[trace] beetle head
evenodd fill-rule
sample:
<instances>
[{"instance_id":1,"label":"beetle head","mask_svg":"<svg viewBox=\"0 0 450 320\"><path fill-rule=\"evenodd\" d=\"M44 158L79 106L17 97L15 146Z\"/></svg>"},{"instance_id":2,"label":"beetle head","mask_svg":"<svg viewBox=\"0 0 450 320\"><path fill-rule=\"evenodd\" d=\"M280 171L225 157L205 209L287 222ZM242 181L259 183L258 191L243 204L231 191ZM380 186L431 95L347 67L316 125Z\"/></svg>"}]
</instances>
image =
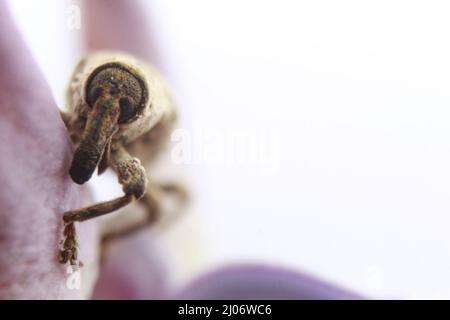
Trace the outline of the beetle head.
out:
<instances>
[{"instance_id":1,"label":"beetle head","mask_svg":"<svg viewBox=\"0 0 450 320\"><path fill-rule=\"evenodd\" d=\"M121 64L115 63L109 63L101 66L94 70L90 75L86 83L85 90L86 102L88 106L87 117L86 123L80 144L75 152L70 171L70 174L74 182L81 184L89 180L99 163L102 156L108 158L109 154L109 145L113 136L120 128L137 120L144 111L148 96L148 91L143 80L130 69Z\"/></svg>"}]
</instances>

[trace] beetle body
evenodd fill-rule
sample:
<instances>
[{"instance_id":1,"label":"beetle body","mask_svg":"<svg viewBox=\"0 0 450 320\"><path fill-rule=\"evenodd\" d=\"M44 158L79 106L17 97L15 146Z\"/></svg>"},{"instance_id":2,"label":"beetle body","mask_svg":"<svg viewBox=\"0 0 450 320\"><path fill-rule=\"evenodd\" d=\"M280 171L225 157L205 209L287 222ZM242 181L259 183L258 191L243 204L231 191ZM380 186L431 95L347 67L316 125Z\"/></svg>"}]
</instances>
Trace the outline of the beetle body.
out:
<instances>
[{"instance_id":1,"label":"beetle body","mask_svg":"<svg viewBox=\"0 0 450 320\"><path fill-rule=\"evenodd\" d=\"M74 223L87 220L113 212L137 200L141 202L147 210L147 217L142 223L105 235L103 239L110 239L122 234L127 234L136 229L154 222L159 206L161 192L178 193L184 198L184 189L174 184L153 185L147 189L148 180L146 169L163 148L167 141L176 119L176 110L174 101L163 78L155 68L126 54L114 52L101 52L86 56L77 65L71 78L67 92L67 111L62 116L75 147L75 151L69 173L75 183L82 184L90 179L97 167L99 175L110 167L116 172L124 193L122 197L92 205L87 207L66 212L63 217L65 238L60 254L60 262L78 266L76 232Z\"/></svg>"}]
</instances>

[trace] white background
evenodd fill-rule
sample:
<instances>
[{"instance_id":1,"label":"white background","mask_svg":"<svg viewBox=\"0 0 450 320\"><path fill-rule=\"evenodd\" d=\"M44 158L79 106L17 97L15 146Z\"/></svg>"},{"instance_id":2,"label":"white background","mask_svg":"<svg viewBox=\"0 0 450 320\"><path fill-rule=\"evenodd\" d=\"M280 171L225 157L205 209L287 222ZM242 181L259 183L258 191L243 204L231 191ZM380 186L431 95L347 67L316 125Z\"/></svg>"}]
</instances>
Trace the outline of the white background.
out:
<instances>
[{"instance_id":1,"label":"white background","mask_svg":"<svg viewBox=\"0 0 450 320\"><path fill-rule=\"evenodd\" d=\"M195 214L199 217L209 253L196 268L205 269L225 263L248 261L267 262L309 272L343 286L374 297L423 298L450 298L450 24L449 1L256 1L157 0L147 2L162 53L166 61L166 72L179 101L183 127L215 128L220 131L246 129L257 134L269 129L279 133L277 157L278 169L269 174L261 171L262 156L250 165L222 165L206 161L189 166L196 192ZM63 89L77 57L72 50L79 33L65 28L67 4L56 1L21 1L11 3L26 38L49 81L59 104L63 105ZM96 186L99 198L111 196Z\"/></svg>"}]
</instances>

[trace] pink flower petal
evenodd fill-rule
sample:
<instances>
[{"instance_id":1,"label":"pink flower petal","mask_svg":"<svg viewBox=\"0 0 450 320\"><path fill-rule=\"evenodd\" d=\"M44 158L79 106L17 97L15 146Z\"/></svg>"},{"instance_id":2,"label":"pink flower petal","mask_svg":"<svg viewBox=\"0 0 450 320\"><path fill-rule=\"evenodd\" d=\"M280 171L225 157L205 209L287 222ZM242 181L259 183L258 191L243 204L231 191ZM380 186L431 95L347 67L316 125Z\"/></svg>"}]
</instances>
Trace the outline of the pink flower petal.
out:
<instances>
[{"instance_id":1,"label":"pink flower petal","mask_svg":"<svg viewBox=\"0 0 450 320\"><path fill-rule=\"evenodd\" d=\"M112 242L108 249L106 259L102 265L99 279L95 288L93 298L96 299L161 299L167 297L167 293L169 289L168 276L169 268L162 246L158 241L157 236L147 231L143 231L135 235L116 241Z\"/></svg>"},{"instance_id":2,"label":"pink flower petal","mask_svg":"<svg viewBox=\"0 0 450 320\"><path fill-rule=\"evenodd\" d=\"M92 1L88 0L83 2L83 10L85 25L85 46L88 51L107 50L114 50L123 51L153 63L157 65L157 49L153 42L153 38L151 33L150 18L146 13L138 1L120 0L100 0Z\"/></svg>"},{"instance_id":3,"label":"pink flower petal","mask_svg":"<svg viewBox=\"0 0 450 320\"><path fill-rule=\"evenodd\" d=\"M81 188L75 186L69 178L68 171L72 154L71 144L47 83L43 77L17 29L11 17L4 1L0 1L0 138L0 179L2 183L0 188L0 298L16 299L71 298L83 297L82 290L69 290L66 286L67 277L66 267L57 262L59 242L62 237L62 215L65 210L81 207ZM84 224L79 226L82 258L88 267L95 265L97 238L94 224ZM88 291L94 280L83 281L83 288Z\"/></svg>"},{"instance_id":4,"label":"pink flower petal","mask_svg":"<svg viewBox=\"0 0 450 320\"><path fill-rule=\"evenodd\" d=\"M356 294L325 282L308 275L298 272L275 267L260 265L236 265L217 270L205 275L194 281L175 297L178 299L310 299L362 299L362 297Z\"/></svg>"}]
</instances>

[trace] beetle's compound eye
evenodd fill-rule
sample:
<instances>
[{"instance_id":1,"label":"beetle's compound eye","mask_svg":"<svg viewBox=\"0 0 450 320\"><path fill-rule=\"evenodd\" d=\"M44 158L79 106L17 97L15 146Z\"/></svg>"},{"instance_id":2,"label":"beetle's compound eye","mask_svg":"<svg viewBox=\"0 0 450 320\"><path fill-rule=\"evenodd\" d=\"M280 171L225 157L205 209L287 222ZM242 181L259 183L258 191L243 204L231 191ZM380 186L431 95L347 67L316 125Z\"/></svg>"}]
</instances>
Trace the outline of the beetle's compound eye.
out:
<instances>
[{"instance_id":1,"label":"beetle's compound eye","mask_svg":"<svg viewBox=\"0 0 450 320\"><path fill-rule=\"evenodd\" d=\"M91 86L89 89L87 96L87 100L89 105L92 107L96 100L102 95L104 90L103 89L102 87L97 87Z\"/></svg>"},{"instance_id":2,"label":"beetle's compound eye","mask_svg":"<svg viewBox=\"0 0 450 320\"><path fill-rule=\"evenodd\" d=\"M125 123L132 118L133 118L136 113L136 106L134 105L132 100L127 97L124 97L119 100L120 110L120 114L118 122L121 123Z\"/></svg>"},{"instance_id":3,"label":"beetle's compound eye","mask_svg":"<svg viewBox=\"0 0 450 320\"><path fill-rule=\"evenodd\" d=\"M120 125L131 121L137 117L139 113L143 111L147 98L147 91L143 81L137 76L120 64L107 64L98 68L91 74L86 91L87 102L92 108L99 97L106 94L119 99L120 115L118 121Z\"/></svg>"}]
</instances>

